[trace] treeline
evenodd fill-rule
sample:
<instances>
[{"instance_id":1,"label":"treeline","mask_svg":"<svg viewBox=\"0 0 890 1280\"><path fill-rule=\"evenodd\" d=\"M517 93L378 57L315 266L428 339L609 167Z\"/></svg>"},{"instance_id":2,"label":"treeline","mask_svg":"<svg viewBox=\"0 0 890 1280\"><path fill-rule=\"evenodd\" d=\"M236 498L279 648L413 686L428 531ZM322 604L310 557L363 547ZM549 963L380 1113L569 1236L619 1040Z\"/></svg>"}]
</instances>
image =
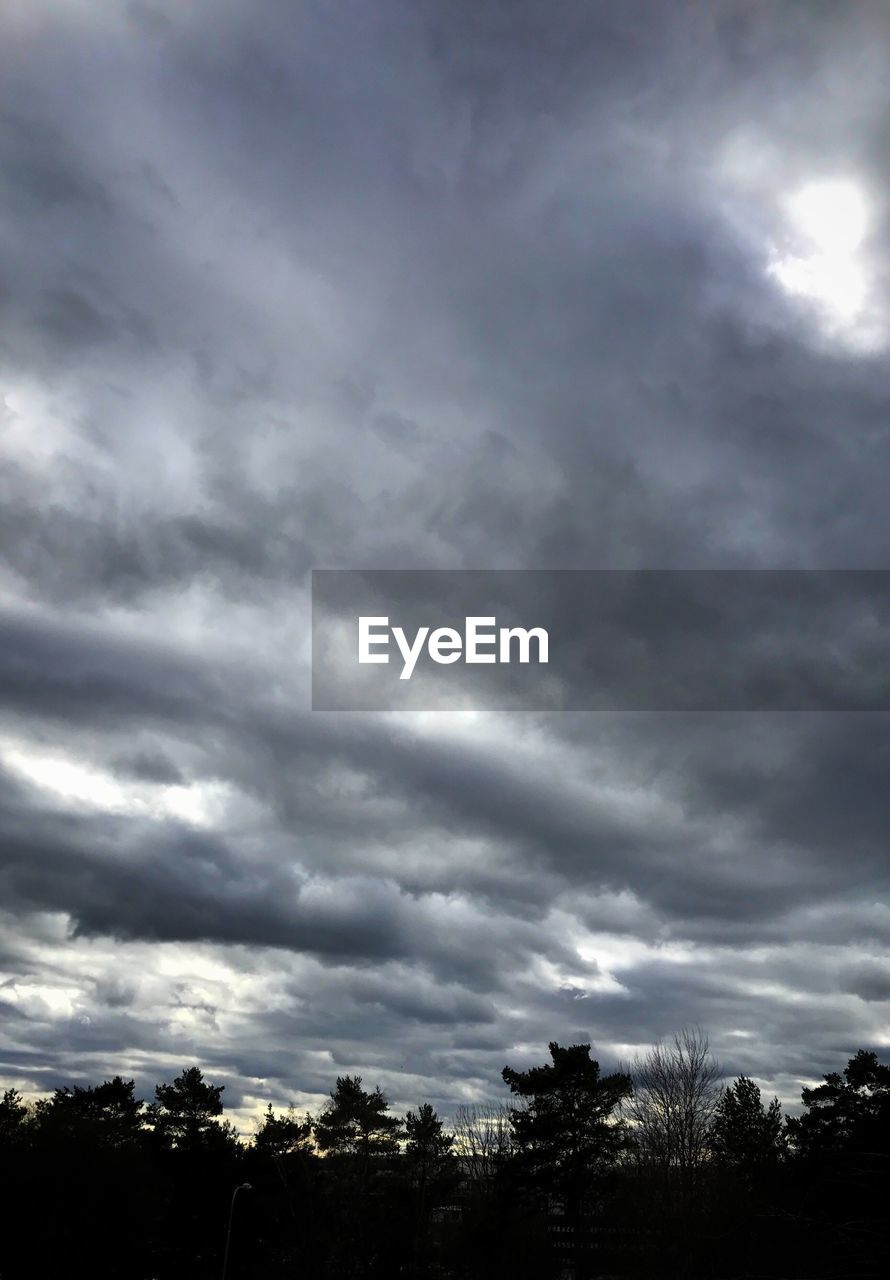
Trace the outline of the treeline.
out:
<instances>
[{"instance_id":1,"label":"treeline","mask_svg":"<svg viewBox=\"0 0 890 1280\"><path fill-rule=\"evenodd\" d=\"M789 1118L744 1075L725 1085L701 1033L686 1031L619 1071L604 1075L586 1045L550 1045L549 1061L526 1071L504 1068L504 1102L461 1109L447 1122L427 1103L396 1117L380 1088L367 1089L359 1077L339 1077L326 1106L314 1117L267 1108L253 1137L243 1141L223 1115L222 1089L191 1066L145 1101L136 1097L134 1083L117 1077L95 1086L62 1088L32 1104L10 1089L0 1104L0 1280L85 1274L96 1280L184 1280L300 1277L304 1280L427 1278L462 1280L590 1280L594 1277L876 1277L890 1274L890 1067L863 1050L816 1088L803 1089L801 1115Z\"/></svg>"}]
</instances>

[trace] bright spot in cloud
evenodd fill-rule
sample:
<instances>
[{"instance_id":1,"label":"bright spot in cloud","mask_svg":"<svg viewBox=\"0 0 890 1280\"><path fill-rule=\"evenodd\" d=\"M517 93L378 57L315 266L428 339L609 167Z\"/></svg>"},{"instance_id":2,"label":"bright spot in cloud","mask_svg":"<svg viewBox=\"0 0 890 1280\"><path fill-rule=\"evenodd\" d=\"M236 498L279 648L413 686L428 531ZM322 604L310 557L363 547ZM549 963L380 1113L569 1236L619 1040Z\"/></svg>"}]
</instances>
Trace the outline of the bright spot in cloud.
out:
<instances>
[{"instance_id":1,"label":"bright spot in cloud","mask_svg":"<svg viewBox=\"0 0 890 1280\"><path fill-rule=\"evenodd\" d=\"M869 278L862 250L868 229L869 213L865 195L856 184L848 181L821 181L808 183L783 201L787 229L782 250L775 249L768 271L786 292L808 300L818 308L823 325L831 335L863 349L882 345L883 334L879 334L874 315L869 309Z\"/></svg>"},{"instance_id":2,"label":"bright spot in cloud","mask_svg":"<svg viewBox=\"0 0 890 1280\"><path fill-rule=\"evenodd\" d=\"M807 185L787 200L786 206L793 224L799 233L809 239L818 251L829 256L840 257L854 253L862 243L867 229L867 211L863 193L854 184L847 182L814 182Z\"/></svg>"},{"instance_id":3,"label":"bright spot in cloud","mask_svg":"<svg viewBox=\"0 0 890 1280\"><path fill-rule=\"evenodd\" d=\"M198 826L210 826L220 799L213 784L167 785L144 783L122 783L111 774L95 766L67 758L59 753L41 753L12 740L2 740L0 744L0 761L20 776L63 801L88 808L157 819L174 818Z\"/></svg>"},{"instance_id":4,"label":"bright spot in cloud","mask_svg":"<svg viewBox=\"0 0 890 1280\"><path fill-rule=\"evenodd\" d=\"M788 257L772 263L769 271L789 293L809 298L823 305L832 317L841 322L853 322L864 307L867 289L865 274L857 264L845 262L838 263L829 258L817 257L806 258Z\"/></svg>"}]
</instances>

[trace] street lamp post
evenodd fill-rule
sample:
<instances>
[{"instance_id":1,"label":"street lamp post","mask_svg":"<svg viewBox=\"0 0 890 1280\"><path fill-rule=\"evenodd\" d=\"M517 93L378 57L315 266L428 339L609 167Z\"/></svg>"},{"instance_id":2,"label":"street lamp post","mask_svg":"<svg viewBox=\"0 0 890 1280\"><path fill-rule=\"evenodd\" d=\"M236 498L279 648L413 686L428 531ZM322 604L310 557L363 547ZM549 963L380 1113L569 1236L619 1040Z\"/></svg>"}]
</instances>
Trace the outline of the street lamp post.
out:
<instances>
[{"instance_id":1,"label":"street lamp post","mask_svg":"<svg viewBox=\"0 0 890 1280\"><path fill-rule=\"evenodd\" d=\"M232 1197L228 1222L222 1272L222 1280L226 1280L227 1274L233 1218L236 1199L239 1191L248 1191L252 1190L251 1184L245 1182L235 1187Z\"/></svg>"}]
</instances>

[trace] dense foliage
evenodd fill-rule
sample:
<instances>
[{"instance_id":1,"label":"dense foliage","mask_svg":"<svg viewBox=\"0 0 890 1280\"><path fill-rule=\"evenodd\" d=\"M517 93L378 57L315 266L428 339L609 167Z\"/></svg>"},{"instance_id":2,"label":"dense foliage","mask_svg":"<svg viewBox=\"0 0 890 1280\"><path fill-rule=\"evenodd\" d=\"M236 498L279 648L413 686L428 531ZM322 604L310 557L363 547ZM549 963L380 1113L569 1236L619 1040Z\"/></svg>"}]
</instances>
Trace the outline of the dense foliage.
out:
<instances>
[{"instance_id":1,"label":"dense foliage","mask_svg":"<svg viewBox=\"0 0 890 1280\"><path fill-rule=\"evenodd\" d=\"M340 1077L316 1118L266 1109L252 1138L242 1140L223 1114L223 1091L194 1066L157 1088L150 1103L137 1097L133 1081L115 1077L92 1087L64 1087L34 1102L9 1089L0 1100L0 1280L79 1274L99 1280L202 1280L206 1277L326 1280L414 1278L516 1280L625 1276L825 1278L890 1275L890 1068L864 1049L816 1088L803 1088L800 1115L786 1119L776 1098L765 1104L756 1082L743 1075L723 1086L704 1037L688 1030L623 1071L604 1075L586 1045L549 1045L550 1061L526 1070L503 1068L510 1094L502 1103L461 1109L449 1124L426 1102L398 1118L380 1088L366 1089L360 1077Z\"/></svg>"}]
</instances>

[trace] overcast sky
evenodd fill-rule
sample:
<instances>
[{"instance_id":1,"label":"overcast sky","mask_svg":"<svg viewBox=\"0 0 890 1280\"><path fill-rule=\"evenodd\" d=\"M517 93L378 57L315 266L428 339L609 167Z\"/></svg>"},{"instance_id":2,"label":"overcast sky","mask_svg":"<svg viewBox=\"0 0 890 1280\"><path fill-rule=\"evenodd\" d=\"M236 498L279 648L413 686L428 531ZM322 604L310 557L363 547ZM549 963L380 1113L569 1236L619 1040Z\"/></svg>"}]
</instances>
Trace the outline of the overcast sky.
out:
<instances>
[{"instance_id":1,"label":"overcast sky","mask_svg":"<svg viewBox=\"0 0 890 1280\"><path fill-rule=\"evenodd\" d=\"M610 1066L688 1023L704 1026L728 1074L745 1071L786 1098L860 1048L890 1045L888 717L877 714L554 715L312 713L309 700L309 569L316 568L887 568L890 439L887 168L890 149L890 11L886 4L534 0L223 0L185 5L176 0L5 0L0 25L0 963L0 1077L29 1093L121 1073L148 1090L192 1061L221 1083L244 1128L261 1100L314 1106L344 1072L384 1086L397 1107L500 1097L500 1068L544 1060L548 1040L588 1041Z\"/></svg>"}]
</instances>

